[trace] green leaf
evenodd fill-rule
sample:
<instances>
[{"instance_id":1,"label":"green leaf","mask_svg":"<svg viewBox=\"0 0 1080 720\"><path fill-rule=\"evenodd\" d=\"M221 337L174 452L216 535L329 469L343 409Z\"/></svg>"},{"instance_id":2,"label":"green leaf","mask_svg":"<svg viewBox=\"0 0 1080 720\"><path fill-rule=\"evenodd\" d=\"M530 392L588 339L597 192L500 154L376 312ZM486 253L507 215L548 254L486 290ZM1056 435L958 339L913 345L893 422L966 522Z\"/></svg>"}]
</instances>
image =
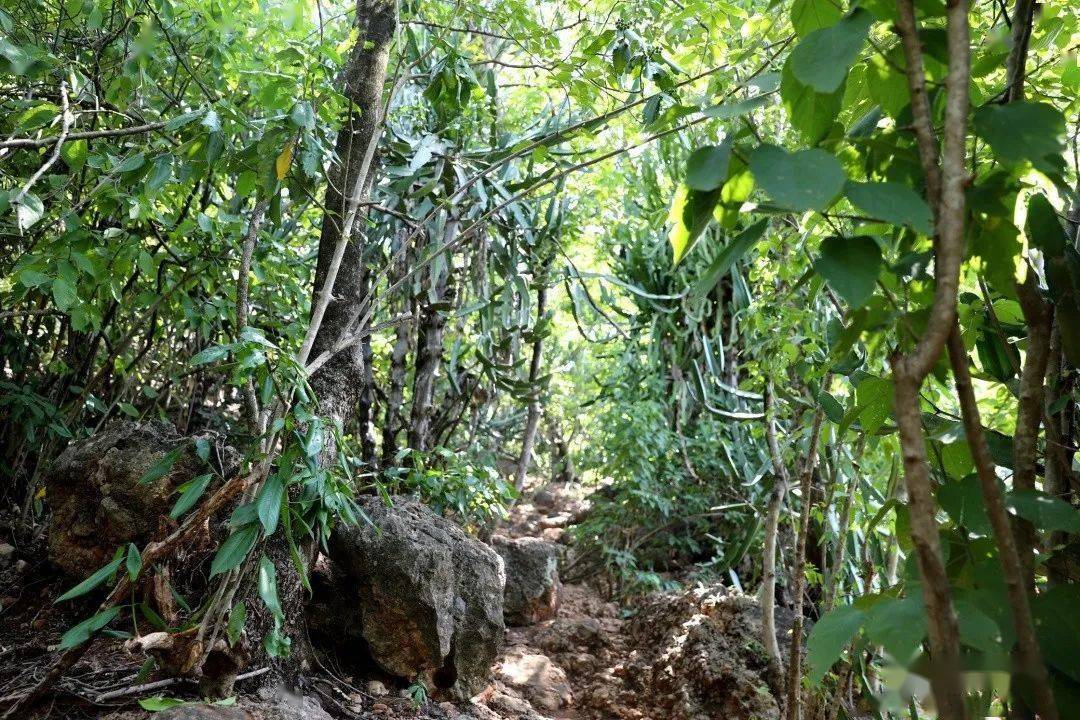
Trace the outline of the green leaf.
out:
<instances>
[{"instance_id":1,"label":"green leaf","mask_svg":"<svg viewBox=\"0 0 1080 720\"><path fill-rule=\"evenodd\" d=\"M185 449L185 445L181 444L161 457L139 480L139 485L146 485L156 481L169 473L173 466Z\"/></svg>"},{"instance_id":2,"label":"green leaf","mask_svg":"<svg viewBox=\"0 0 1080 720\"><path fill-rule=\"evenodd\" d=\"M844 415L844 410L842 406L830 392L821 391L817 397L817 402L822 409L825 415L831 422L838 423L842 422Z\"/></svg>"},{"instance_id":3,"label":"green leaf","mask_svg":"<svg viewBox=\"0 0 1080 720\"><path fill-rule=\"evenodd\" d=\"M92 616L68 630L61 638L58 648L65 650L78 646L90 639L92 635L106 626L120 613L120 607L111 607Z\"/></svg>"},{"instance_id":4,"label":"green leaf","mask_svg":"<svg viewBox=\"0 0 1080 720\"><path fill-rule=\"evenodd\" d=\"M807 655L808 675L811 685L819 684L831 667L840 657L844 649L859 630L864 620L864 611L853 606L838 606L826 614L814 625L807 641Z\"/></svg>"},{"instance_id":5,"label":"green leaf","mask_svg":"<svg viewBox=\"0 0 1080 720\"><path fill-rule=\"evenodd\" d=\"M234 646L240 638L247 620L247 609L244 602L240 600L230 611L227 626L227 638L229 646Z\"/></svg>"},{"instance_id":6,"label":"green leaf","mask_svg":"<svg viewBox=\"0 0 1080 720\"><path fill-rule=\"evenodd\" d=\"M833 236L825 239L822 243L819 256L813 267L843 299L854 309L863 307L873 294L882 263L881 251L876 241L870 236L840 237Z\"/></svg>"},{"instance_id":7,"label":"green leaf","mask_svg":"<svg viewBox=\"0 0 1080 720\"><path fill-rule=\"evenodd\" d=\"M693 297L703 297L712 291L723 275L727 273L746 252L751 247L760 239L768 225L768 218L759 221L744 230L723 248L703 275L694 285L689 293Z\"/></svg>"},{"instance_id":8,"label":"green leaf","mask_svg":"<svg viewBox=\"0 0 1080 720\"><path fill-rule=\"evenodd\" d=\"M995 104L984 105L975 111L972 124L976 133L989 143L996 156L1003 161L1014 163L1029 161L1036 169L1050 173L1060 172L1063 164L1062 154L1065 147L1066 122L1061 112L1049 104L1020 101L1003 105Z\"/></svg>"},{"instance_id":9,"label":"green leaf","mask_svg":"<svg viewBox=\"0 0 1080 720\"><path fill-rule=\"evenodd\" d=\"M707 146L696 149L689 157L686 166L686 183L691 189L701 191L709 191L717 189L723 185L728 175L728 167L731 154L731 145L729 141L717 146Z\"/></svg>"},{"instance_id":10,"label":"green leaf","mask_svg":"<svg viewBox=\"0 0 1080 720\"><path fill-rule=\"evenodd\" d=\"M968 600L957 598L954 603L958 621L961 641L969 646L986 653L996 653L1002 649L1003 641L1001 630L993 619Z\"/></svg>"},{"instance_id":11,"label":"green leaf","mask_svg":"<svg viewBox=\"0 0 1080 720\"><path fill-rule=\"evenodd\" d=\"M1028 203L1026 223L1025 227L1027 236L1033 246L1052 256L1059 256L1064 253L1067 240L1067 235L1059 220L1057 213L1046 197L1042 193L1032 196Z\"/></svg>"},{"instance_id":12,"label":"green leaf","mask_svg":"<svg viewBox=\"0 0 1080 720\"><path fill-rule=\"evenodd\" d=\"M88 142L84 139L80 139L66 142L61 149L61 156L64 161L73 172L78 172L85 164L88 152Z\"/></svg>"},{"instance_id":13,"label":"green leaf","mask_svg":"<svg viewBox=\"0 0 1080 720\"><path fill-rule=\"evenodd\" d=\"M827 135L836 122L842 106L844 91L843 87L832 93L820 93L798 80L792 70L790 57L782 69L780 92L790 122L809 144L816 144Z\"/></svg>"},{"instance_id":14,"label":"green leaf","mask_svg":"<svg viewBox=\"0 0 1080 720\"><path fill-rule=\"evenodd\" d=\"M129 543L125 560L125 565L129 578L133 583L137 578L142 568L142 561L141 554L137 546L133 543Z\"/></svg>"},{"instance_id":15,"label":"green leaf","mask_svg":"<svg viewBox=\"0 0 1080 720\"><path fill-rule=\"evenodd\" d=\"M710 106L701 112L706 117L723 120L741 117L749 113L758 108L766 106L770 101L769 95L763 94L747 99L731 103L727 103Z\"/></svg>"},{"instance_id":16,"label":"green leaf","mask_svg":"<svg viewBox=\"0 0 1080 720\"><path fill-rule=\"evenodd\" d=\"M15 204L17 221L20 228L26 229L32 226L38 222L44 214L44 205L41 199L33 193L27 192L23 196L19 202Z\"/></svg>"},{"instance_id":17,"label":"green leaf","mask_svg":"<svg viewBox=\"0 0 1080 720\"><path fill-rule=\"evenodd\" d=\"M257 502L258 516L266 535L271 535L277 527L280 512L284 499L284 485L280 474L276 473L269 476L262 489Z\"/></svg>"},{"instance_id":18,"label":"green leaf","mask_svg":"<svg viewBox=\"0 0 1080 720\"><path fill-rule=\"evenodd\" d=\"M872 182L862 183L849 181L846 186L847 197L856 207L871 217L897 225L906 225L925 235L933 235L932 213L929 206L914 190L904 184L892 182Z\"/></svg>"},{"instance_id":19,"label":"green leaf","mask_svg":"<svg viewBox=\"0 0 1080 720\"><path fill-rule=\"evenodd\" d=\"M805 37L793 50L790 57L793 72L800 82L821 93L832 93L839 89L852 65L858 57L874 19L872 14L861 8L857 8L833 26L815 30Z\"/></svg>"},{"instance_id":20,"label":"green leaf","mask_svg":"<svg viewBox=\"0 0 1080 720\"><path fill-rule=\"evenodd\" d=\"M276 570L271 560L264 555L260 559L258 579L258 594L273 617L280 619L284 617L277 591L276 576Z\"/></svg>"},{"instance_id":21,"label":"green leaf","mask_svg":"<svg viewBox=\"0 0 1080 720\"><path fill-rule=\"evenodd\" d=\"M868 638L873 642L880 645L899 663L907 663L923 639L926 633L925 611L921 594L914 594L902 599L890 597L882 598L872 606L868 612L865 630Z\"/></svg>"},{"instance_id":22,"label":"green leaf","mask_svg":"<svg viewBox=\"0 0 1080 720\"><path fill-rule=\"evenodd\" d=\"M856 406L854 410L854 417L858 419L864 432L868 434L874 434L881 427L892 412L894 387L892 379L869 376L863 379L856 388Z\"/></svg>"},{"instance_id":23,"label":"green leaf","mask_svg":"<svg viewBox=\"0 0 1080 720\"><path fill-rule=\"evenodd\" d=\"M79 298L76 290L72 284L63 278L57 278L52 281L52 295L58 309L64 312L70 311L72 307L79 303Z\"/></svg>"},{"instance_id":24,"label":"green leaf","mask_svg":"<svg viewBox=\"0 0 1080 720\"><path fill-rule=\"evenodd\" d=\"M191 358L191 363L196 366L213 362L221 359L228 355L233 346L230 345L217 345L206 348Z\"/></svg>"},{"instance_id":25,"label":"green leaf","mask_svg":"<svg viewBox=\"0 0 1080 720\"><path fill-rule=\"evenodd\" d=\"M816 30L834 25L841 19L842 13L839 3L832 0L795 0L790 11L792 25L797 35L802 38Z\"/></svg>"},{"instance_id":26,"label":"green leaf","mask_svg":"<svg viewBox=\"0 0 1080 720\"><path fill-rule=\"evenodd\" d=\"M119 549L111 561L84 580L54 600L54 604L62 602L87 594L102 584L117 571L123 559L123 550Z\"/></svg>"},{"instance_id":27,"label":"green leaf","mask_svg":"<svg viewBox=\"0 0 1080 720\"><path fill-rule=\"evenodd\" d=\"M1006 495L1006 505L1040 530L1076 533L1080 532L1080 511L1061 499L1033 489L1020 488L1013 490Z\"/></svg>"},{"instance_id":28,"label":"green leaf","mask_svg":"<svg viewBox=\"0 0 1080 720\"><path fill-rule=\"evenodd\" d=\"M158 712L190 704L188 701L160 696L155 696L147 698L143 698L138 701L141 708L150 712Z\"/></svg>"},{"instance_id":29,"label":"green leaf","mask_svg":"<svg viewBox=\"0 0 1080 720\"><path fill-rule=\"evenodd\" d=\"M789 153L775 146L764 144L755 150L750 159L750 169L757 183L778 205L800 211L826 209L842 190L846 179L839 161L830 153L815 148Z\"/></svg>"},{"instance_id":30,"label":"green leaf","mask_svg":"<svg viewBox=\"0 0 1080 720\"><path fill-rule=\"evenodd\" d=\"M211 564L211 577L231 570L238 566L246 557L254 545L258 536L259 526L254 524L249 524L232 533L220 547Z\"/></svg>"},{"instance_id":31,"label":"green leaf","mask_svg":"<svg viewBox=\"0 0 1080 720\"><path fill-rule=\"evenodd\" d=\"M712 212L720 195L719 191L702 192L689 189L684 185L680 185L673 198L668 217L671 227L669 234L669 241L672 247L674 264L678 264L689 250L695 240L708 225L712 217Z\"/></svg>"},{"instance_id":32,"label":"green leaf","mask_svg":"<svg viewBox=\"0 0 1080 720\"><path fill-rule=\"evenodd\" d=\"M169 514L170 518L177 519L193 507L203 494L209 485L212 478L212 474L203 474L186 483L183 491Z\"/></svg>"}]
</instances>

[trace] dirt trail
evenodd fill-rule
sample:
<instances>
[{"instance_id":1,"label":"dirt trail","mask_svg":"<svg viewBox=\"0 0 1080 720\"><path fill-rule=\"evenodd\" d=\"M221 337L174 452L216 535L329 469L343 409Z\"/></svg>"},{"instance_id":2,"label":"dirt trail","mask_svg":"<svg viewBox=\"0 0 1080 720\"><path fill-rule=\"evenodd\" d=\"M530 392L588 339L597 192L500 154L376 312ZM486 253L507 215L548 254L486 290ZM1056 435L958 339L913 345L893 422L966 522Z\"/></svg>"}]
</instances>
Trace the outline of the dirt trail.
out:
<instances>
[{"instance_id":1,"label":"dirt trail","mask_svg":"<svg viewBox=\"0 0 1080 720\"><path fill-rule=\"evenodd\" d=\"M778 688L760 642L760 614L756 600L713 586L658 596L623 606L608 601L587 584L563 584L556 618L530 626L508 628L505 648L495 668L495 681L468 713L482 720L769 720L780 716L773 694ZM538 494L533 502L518 505L503 532L512 537L540 537L563 547L565 529L585 505L581 495L561 487Z\"/></svg>"}]
</instances>

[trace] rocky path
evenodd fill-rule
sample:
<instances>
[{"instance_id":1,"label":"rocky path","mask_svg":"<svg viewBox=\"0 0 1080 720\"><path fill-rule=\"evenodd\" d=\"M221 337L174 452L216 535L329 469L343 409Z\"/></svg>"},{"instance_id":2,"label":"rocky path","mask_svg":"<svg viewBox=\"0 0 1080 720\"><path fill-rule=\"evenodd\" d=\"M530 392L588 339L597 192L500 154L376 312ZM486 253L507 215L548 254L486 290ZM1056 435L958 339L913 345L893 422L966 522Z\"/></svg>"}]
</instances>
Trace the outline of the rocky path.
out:
<instances>
[{"instance_id":1,"label":"rocky path","mask_svg":"<svg viewBox=\"0 0 1080 720\"><path fill-rule=\"evenodd\" d=\"M495 682L465 711L480 720L766 720L780 717L773 695L778 679L771 676L762 644L760 614L756 600L716 586L656 597L623 607L607 601L587 584L561 585L555 617L507 630L506 645L495 667ZM517 506L504 532L512 538L536 537L554 544L565 558L570 549L563 543L566 526L581 509L582 500L572 492L562 488L538 494L534 502Z\"/></svg>"}]
</instances>

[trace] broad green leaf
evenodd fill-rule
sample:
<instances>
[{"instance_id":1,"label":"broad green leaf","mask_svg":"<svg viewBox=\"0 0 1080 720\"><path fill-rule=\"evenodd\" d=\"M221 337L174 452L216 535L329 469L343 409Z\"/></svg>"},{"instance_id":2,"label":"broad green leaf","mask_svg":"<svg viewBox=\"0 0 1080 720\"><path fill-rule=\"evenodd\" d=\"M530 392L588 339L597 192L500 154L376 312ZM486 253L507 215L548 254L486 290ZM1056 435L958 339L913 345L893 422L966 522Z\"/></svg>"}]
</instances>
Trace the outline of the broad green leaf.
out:
<instances>
[{"instance_id":1,"label":"broad green leaf","mask_svg":"<svg viewBox=\"0 0 1080 720\"><path fill-rule=\"evenodd\" d=\"M833 395L828 392L822 391L817 395L817 402L824 412L825 415L831 422L838 423L842 422L844 415L844 410L842 406Z\"/></svg>"},{"instance_id":2,"label":"broad green leaf","mask_svg":"<svg viewBox=\"0 0 1080 720\"><path fill-rule=\"evenodd\" d=\"M926 626L925 611L921 594L914 594L902 599L888 597L882 598L868 610L865 629L868 638L873 642L880 645L898 662L903 664L908 662L926 634Z\"/></svg>"},{"instance_id":3,"label":"broad green leaf","mask_svg":"<svg viewBox=\"0 0 1080 720\"><path fill-rule=\"evenodd\" d=\"M865 616L862 610L850 605L836 607L824 615L812 628L806 645L808 674L811 685L819 684L831 667L840 657L844 649L861 627Z\"/></svg>"},{"instance_id":4,"label":"broad green leaf","mask_svg":"<svg viewBox=\"0 0 1080 720\"><path fill-rule=\"evenodd\" d=\"M84 580L64 593L54 601L54 604L62 602L87 594L102 584L117 571L124 559L122 547L117 552L111 561Z\"/></svg>"},{"instance_id":5,"label":"broad green leaf","mask_svg":"<svg viewBox=\"0 0 1080 720\"><path fill-rule=\"evenodd\" d=\"M125 560L125 564L129 579L133 582L137 579L142 568L142 561L141 554L137 546L133 543L129 543Z\"/></svg>"},{"instance_id":6,"label":"broad green leaf","mask_svg":"<svg viewBox=\"0 0 1080 720\"><path fill-rule=\"evenodd\" d=\"M939 503L955 524L975 533L986 536L990 535L991 529L978 477L973 474L958 480L951 479L939 486L936 494Z\"/></svg>"},{"instance_id":7,"label":"broad green leaf","mask_svg":"<svg viewBox=\"0 0 1080 720\"><path fill-rule=\"evenodd\" d=\"M853 308L859 308L866 304L874 292L882 263L881 251L876 241L869 236L839 237L828 237L822 242L818 259L814 262L814 269L828 282L829 286Z\"/></svg>"},{"instance_id":8,"label":"broad green leaf","mask_svg":"<svg viewBox=\"0 0 1080 720\"><path fill-rule=\"evenodd\" d=\"M44 205L41 199L36 195L30 192L24 194L19 202L15 204L16 213L16 217L19 227L23 229L29 228L38 222L44 214Z\"/></svg>"},{"instance_id":9,"label":"broad green leaf","mask_svg":"<svg viewBox=\"0 0 1080 720\"><path fill-rule=\"evenodd\" d=\"M804 37L816 30L834 25L842 18L841 3L830 0L794 0L791 9L791 21L797 35Z\"/></svg>"},{"instance_id":10,"label":"broad green leaf","mask_svg":"<svg viewBox=\"0 0 1080 720\"><path fill-rule=\"evenodd\" d=\"M177 519L193 507L201 497L211 482L212 474L203 474L187 482L180 496L168 515L173 519Z\"/></svg>"},{"instance_id":11,"label":"broad green leaf","mask_svg":"<svg viewBox=\"0 0 1080 720\"><path fill-rule=\"evenodd\" d=\"M1001 630L993 619L981 610L973 603L964 599L956 598L954 603L958 621L961 641L967 645L983 652L992 653L1000 651L1003 646L1003 639Z\"/></svg>"},{"instance_id":12,"label":"broad green leaf","mask_svg":"<svg viewBox=\"0 0 1080 720\"><path fill-rule=\"evenodd\" d=\"M88 152L88 142L84 139L70 141L65 143L61 150L61 156L64 161L73 172L77 172L82 169L85 164Z\"/></svg>"},{"instance_id":13,"label":"broad green leaf","mask_svg":"<svg viewBox=\"0 0 1080 720\"><path fill-rule=\"evenodd\" d=\"M68 630L61 638L58 648L65 650L78 646L90 639L92 635L103 628L116 618L120 611L120 607L111 607L90 617Z\"/></svg>"},{"instance_id":14,"label":"broad green leaf","mask_svg":"<svg viewBox=\"0 0 1080 720\"><path fill-rule=\"evenodd\" d=\"M1067 240L1066 233L1060 222L1056 210L1042 193L1032 196L1028 203L1025 229L1027 237L1033 246L1054 257L1059 256L1064 253Z\"/></svg>"},{"instance_id":15,"label":"broad green leaf","mask_svg":"<svg viewBox=\"0 0 1080 720\"><path fill-rule=\"evenodd\" d=\"M211 577L234 569L244 560L256 542L259 531L259 526L255 524L249 524L232 533L222 544L211 563Z\"/></svg>"},{"instance_id":16,"label":"broad green leaf","mask_svg":"<svg viewBox=\"0 0 1080 720\"><path fill-rule=\"evenodd\" d=\"M669 241L672 247L674 264L678 264L689 250L695 240L707 226L712 218L712 212L720 195L719 191L701 192L692 190L681 184L673 197L668 219L671 226L669 232Z\"/></svg>"},{"instance_id":17,"label":"broad green leaf","mask_svg":"<svg viewBox=\"0 0 1080 720\"><path fill-rule=\"evenodd\" d=\"M974 112L973 126L977 134L989 143L996 156L1003 161L1014 163L1029 161L1035 168L1048 173L1060 172L1063 164L1062 155L1065 146L1066 122L1061 112L1049 104L1021 101L1003 105L995 104L985 105Z\"/></svg>"},{"instance_id":18,"label":"broad green leaf","mask_svg":"<svg viewBox=\"0 0 1080 720\"><path fill-rule=\"evenodd\" d=\"M154 697L143 698L139 700L139 704L142 709L151 712L158 712L190 704L190 701L186 701L175 698L171 698L163 696L152 696Z\"/></svg>"},{"instance_id":19,"label":"broad green leaf","mask_svg":"<svg viewBox=\"0 0 1080 720\"><path fill-rule=\"evenodd\" d=\"M720 145L700 147L689 156L686 166L686 183L691 189L701 191L712 191L723 185L728 176L728 167L731 154L731 145L729 141Z\"/></svg>"},{"instance_id":20,"label":"broad green leaf","mask_svg":"<svg viewBox=\"0 0 1080 720\"><path fill-rule=\"evenodd\" d=\"M1006 497L1006 505L1040 530L1069 532L1073 534L1080 533L1080 511L1061 499L1036 490L1022 488L1012 490Z\"/></svg>"},{"instance_id":21,"label":"broad green leaf","mask_svg":"<svg viewBox=\"0 0 1080 720\"><path fill-rule=\"evenodd\" d=\"M872 218L898 225L906 225L925 235L933 235L932 213L929 206L914 190L904 184L892 182L869 182L865 183L849 181L846 186L846 195L855 206Z\"/></svg>"},{"instance_id":22,"label":"broad green leaf","mask_svg":"<svg viewBox=\"0 0 1080 720\"><path fill-rule=\"evenodd\" d=\"M247 619L247 609L244 602L240 601L231 609L228 620L227 627L227 638L229 646L234 646L241 636Z\"/></svg>"},{"instance_id":23,"label":"broad green leaf","mask_svg":"<svg viewBox=\"0 0 1080 720\"><path fill-rule=\"evenodd\" d=\"M758 185L780 206L800 211L813 210L824 211L842 191L846 178L839 162L832 154L816 148L789 153L780 148L765 144L756 149L750 159L750 169Z\"/></svg>"},{"instance_id":24,"label":"broad green leaf","mask_svg":"<svg viewBox=\"0 0 1080 720\"><path fill-rule=\"evenodd\" d=\"M854 410L854 417L858 419L864 432L868 434L875 434L892 413L894 387L893 382L890 378L881 378L870 376L863 379L856 387L856 406Z\"/></svg>"},{"instance_id":25,"label":"broad green leaf","mask_svg":"<svg viewBox=\"0 0 1080 720\"><path fill-rule=\"evenodd\" d=\"M275 618L283 618L283 612L281 608L277 590L276 575L276 570L271 560L264 555L260 559L258 579L258 589L259 595L270 612Z\"/></svg>"},{"instance_id":26,"label":"broad green leaf","mask_svg":"<svg viewBox=\"0 0 1080 720\"><path fill-rule=\"evenodd\" d=\"M161 457L154 465L149 468L139 481L139 485L146 485L156 481L170 472L173 466L185 449L185 445L181 444Z\"/></svg>"},{"instance_id":27,"label":"broad green leaf","mask_svg":"<svg viewBox=\"0 0 1080 720\"><path fill-rule=\"evenodd\" d=\"M215 345L204 349L191 358L191 363L196 366L213 362L221 359L228 355L233 346L229 345Z\"/></svg>"},{"instance_id":28,"label":"broad green leaf","mask_svg":"<svg viewBox=\"0 0 1080 720\"><path fill-rule=\"evenodd\" d=\"M1052 587L1032 598L1032 614L1039 643L1046 662L1076 681L1080 682L1080 614L1075 611L1080 605L1080 586L1074 584Z\"/></svg>"},{"instance_id":29,"label":"broad green leaf","mask_svg":"<svg viewBox=\"0 0 1080 720\"><path fill-rule=\"evenodd\" d=\"M271 535L276 529L282 504L284 500L283 495L284 487L281 474L275 473L268 477L260 493L257 503L258 516L266 535Z\"/></svg>"},{"instance_id":30,"label":"broad green leaf","mask_svg":"<svg viewBox=\"0 0 1080 720\"><path fill-rule=\"evenodd\" d=\"M791 68L790 57L783 67L780 94L786 108L789 121L808 143L815 144L827 135L836 122L841 110L844 91L843 86L832 93L820 93L798 80Z\"/></svg>"},{"instance_id":31,"label":"broad green leaf","mask_svg":"<svg viewBox=\"0 0 1080 720\"><path fill-rule=\"evenodd\" d=\"M75 287L67 280L63 278L57 278L52 281L52 295L58 309L64 312L68 312L73 307L79 303L79 298Z\"/></svg>"},{"instance_id":32,"label":"broad green leaf","mask_svg":"<svg viewBox=\"0 0 1080 720\"><path fill-rule=\"evenodd\" d=\"M820 93L832 93L840 88L850 68L857 58L865 42L874 19L872 14L860 8L856 8L839 22L834 25L816 30L804 37L791 53L790 60L793 72L800 82Z\"/></svg>"}]
</instances>

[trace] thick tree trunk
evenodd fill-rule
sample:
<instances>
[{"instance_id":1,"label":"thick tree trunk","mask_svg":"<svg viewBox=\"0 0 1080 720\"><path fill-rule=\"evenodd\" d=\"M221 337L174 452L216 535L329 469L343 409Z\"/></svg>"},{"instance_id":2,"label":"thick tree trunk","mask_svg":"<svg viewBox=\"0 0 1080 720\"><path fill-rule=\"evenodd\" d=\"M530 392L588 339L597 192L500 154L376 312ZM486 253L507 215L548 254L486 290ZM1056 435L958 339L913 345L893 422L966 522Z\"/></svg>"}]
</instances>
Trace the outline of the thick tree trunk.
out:
<instances>
[{"instance_id":1,"label":"thick tree trunk","mask_svg":"<svg viewBox=\"0 0 1080 720\"><path fill-rule=\"evenodd\" d=\"M351 199L359 186L364 196L372 182L370 146L377 141L381 126L382 98L390 47L397 23L397 8L393 0L357 0L356 18L359 34L342 77L343 93L352 103L334 146L338 161L331 172L326 194L313 297L320 298L329 276L336 274L330 299L312 346L312 358L330 349L358 318L365 295L364 251L360 238L349 238L338 268L334 269L334 258L343 234L353 230L344 228ZM334 422L343 422L355 416L366 381L362 343L358 341L329 360L311 379L322 413Z\"/></svg>"}]
</instances>

